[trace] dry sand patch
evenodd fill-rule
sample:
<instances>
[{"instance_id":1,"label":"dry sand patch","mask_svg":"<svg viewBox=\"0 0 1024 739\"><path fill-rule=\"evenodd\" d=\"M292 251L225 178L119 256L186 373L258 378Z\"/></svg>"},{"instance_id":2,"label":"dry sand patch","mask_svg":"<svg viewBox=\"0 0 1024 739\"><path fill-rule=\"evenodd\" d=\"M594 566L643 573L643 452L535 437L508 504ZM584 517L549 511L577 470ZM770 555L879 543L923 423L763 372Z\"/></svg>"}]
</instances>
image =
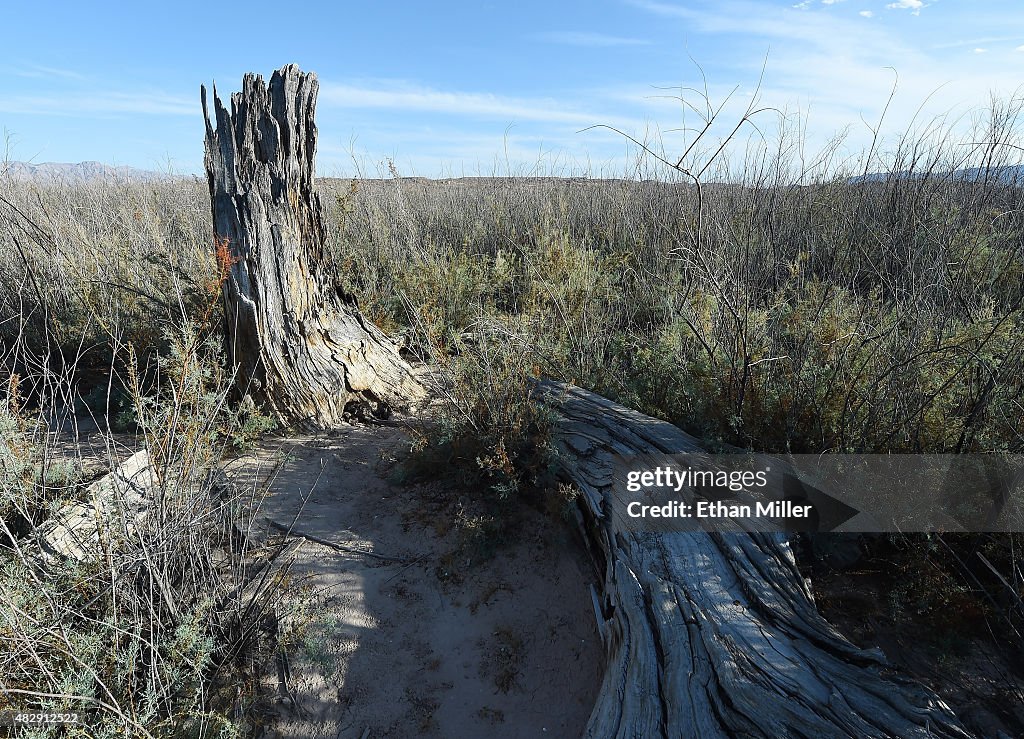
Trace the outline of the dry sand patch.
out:
<instances>
[{"instance_id":1,"label":"dry sand patch","mask_svg":"<svg viewBox=\"0 0 1024 739\"><path fill-rule=\"evenodd\" d=\"M305 437L263 446L228 469L238 484L259 485L279 460L261 514L305 537L292 570L315 594L299 618L305 626L269 685L277 696L265 737L574 737L582 734L601 680L603 654L590 603L591 567L575 544L568 529L529 509L516 520L517 534L488 558L462 557L456 528L431 520L439 492L429 486L402 486L388 481L389 460L407 444L403 431L392 427L346 427L328 437ZM339 548L372 551L377 557Z\"/></svg>"}]
</instances>

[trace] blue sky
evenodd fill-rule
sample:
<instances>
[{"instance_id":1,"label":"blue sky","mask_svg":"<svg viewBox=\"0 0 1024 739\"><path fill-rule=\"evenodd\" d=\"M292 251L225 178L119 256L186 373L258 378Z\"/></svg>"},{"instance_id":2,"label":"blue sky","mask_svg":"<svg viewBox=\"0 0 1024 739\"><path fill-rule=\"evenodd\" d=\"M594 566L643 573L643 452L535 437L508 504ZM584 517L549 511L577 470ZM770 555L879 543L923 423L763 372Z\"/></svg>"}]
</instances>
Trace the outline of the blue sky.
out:
<instances>
[{"instance_id":1,"label":"blue sky","mask_svg":"<svg viewBox=\"0 0 1024 739\"><path fill-rule=\"evenodd\" d=\"M364 2L303 3L304 22L290 22L279 3L176 2L147 4L31 2L7 3L0 63L0 126L8 135L10 159L36 162L97 160L105 163L197 173L202 169L202 125L198 85L215 81L222 95L237 90L246 71L268 74L289 61L319 74L319 169L322 174L378 173L388 157L403 175L437 176L506 173L624 174L633 158L624 139L606 129L579 131L594 124L612 125L678 154L698 116L673 98L685 87L704 88L699 64L714 102L738 89L720 119L722 134L751 98L764 65L761 101L798 119L812 150L849 126L842 152L858 151L871 137L866 121L877 122L897 74L898 90L886 118L886 132L903 129L923 104L918 121L949 111L954 118L986 104L992 92L1005 97L1021 91L1024 80L1024 4L1016 0L761 0L593 0L589 2ZM775 117L761 116L763 133L771 140ZM684 92L687 102L702 106L694 92Z\"/></svg>"}]
</instances>

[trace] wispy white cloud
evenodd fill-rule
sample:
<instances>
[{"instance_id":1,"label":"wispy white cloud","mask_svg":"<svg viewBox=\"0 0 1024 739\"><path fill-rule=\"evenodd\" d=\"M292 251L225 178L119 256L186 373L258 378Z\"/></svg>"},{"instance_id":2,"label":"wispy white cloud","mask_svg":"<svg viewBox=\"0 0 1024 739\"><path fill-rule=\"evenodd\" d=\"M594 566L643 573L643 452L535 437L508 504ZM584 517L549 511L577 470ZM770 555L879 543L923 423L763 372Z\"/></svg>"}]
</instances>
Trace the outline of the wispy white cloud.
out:
<instances>
[{"instance_id":1,"label":"wispy white cloud","mask_svg":"<svg viewBox=\"0 0 1024 739\"><path fill-rule=\"evenodd\" d=\"M547 42L566 45L592 47L642 46L652 44L649 40L627 37L623 37L592 32L572 31L552 31L535 34L533 38Z\"/></svg>"},{"instance_id":2,"label":"wispy white cloud","mask_svg":"<svg viewBox=\"0 0 1024 739\"><path fill-rule=\"evenodd\" d=\"M1024 52L1024 45L1022 45L1015 48L1015 51L1022 52Z\"/></svg>"},{"instance_id":3,"label":"wispy white cloud","mask_svg":"<svg viewBox=\"0 0 1024 739\"><path fill-rule=\"evenodd\" d=\"M919 15L922 8L929 6L921 0L898 0L897 2L889 3L886 7L890 9L907 9L911 10L913 15Z\"/></svg>"},{"instance_id":4,"label":"wispy white cloud","mask_svg":"<svg viewBox=\"0 0 1024 739\"><path fill-rule=\"evenodd\" d=\"M26 62L11 68L7 71L15 76L24 78L45 79L59 79L81 81L87 80L86 76L79 72L65 69Z\"/></svg>"},{"instance_id":5,"label":"wispy white cloud","mask_svg":"<svg viewBox=\"0 0 1024 739\"><path fill-rule=\"evenodd\" d=\"M100 116L126 114L161 115L198 115L200 110L196 99L173 95L161 92L144 92L130 93L115 91L85 91L68 94L34 95L8 95L0 98L0 112L12 114L60 116L74 117L79 116Z\"/></svg>"},{"instance_id":6,"label":"wispy white cloud","mask_svg":"<svg viewBox=\"0 0 1024 739\"><path fill-rule=\"evenodd\" d=\"M357 109L387 109L411 112L423 112L506 121L541 121L570 124L581 127L610 121L609 116L596 111L587 110L552 99L511 97L480 92L446 91L394 81L384 81L371 85L344 84L321 82L320 93L321 105Z\"/></svg>"},{"instance_id":7,"label":"wispy white cloud","mask_svg":"<svg viewBox=\"0 0 1024 739\"><path fill-rule=\"evenodd\" d=\"M976 54L980 54L987 53L988 50L984 48L976 48L972 51Z\"/></svg>"},{"instance_id":8,"label":"wispy white cloud","mask_svg":"<svg viewBox=\"0 0 1024 739\"><path fill-rule=\"evenodd\" d=\"M681 26L698 33L719 34L738 52L731 56L728 71L734 81L742 73L746 82L756 81L764 61L764 50L770 46L760 98L762 104L808 116L807 135L820 142L849 126L848 150L855 153L870 135L866 120L877 126L894 85L896 93L883 121L883 135L892 136L944 116L951 124L968 111L976 111L990 102L989 94L1002 99L1021 92L1021 81L1012 65L992 65L993 52L958 56L940 53L909 30L894 24L862 23L861 18L875 15L869 10L848 16L809 12L741 0L689 1L684 6L665 0L632 0L633 5L666 18L678 18ZM736 97L721 118L742 113L746 101ZM906 0L904 5L911 11L929 5L919 0ZM968 48L992 48L976 39ZM1024 22L1024 11L1008 22ZM970 116L965 116L961 125L970 124Z\"/></svg>"},{"instance_id":9,"label":"wispy white cloud","mask_svg":"<svg viewBox=\"0 0 1024 739\"><path fill-rule=\"evenodd\" d=\"M626 172L635 161L638 150L625 137L607 128L590 126L612 126L641 141L655 141L660 135L652 119L659 118L678 124L679 104L649 97L660 92L644 85L578 88L557 98L499 95L476 91L458 91L426 87L407 80L367 79L341 82L321 79L318 110L321 162L327 169L351 168L351 157L361 158L363 169L372 171L388 158L393 159L403 175L445 172L453 176L527 171L537 173ZM352 135L338 138L327 131L350 130ZM377 121L371 127L363 121Z\"/></svg>"},{"instance_id":10,"label":"wispy white cloud","mask_svg":"<svg viewBox=\"0 0 1024 739\"><path fill-rule=\"evenodd\" d=\"M936 49L945 49L969 46L976 46L982 44L997 43L1009 41L1015 41L1019 39L1020 34L1011 36L990 36L932 44L929 48Z\"/></svg>"},{"instance_id":11,"label":"wispy white cloud","mask_svg":"<svg viewBox=\"0 0 1024 739\"><path fill-rule=\"evenodd\" d=\"M138 89L127 89L123 83L101 80L92 75L72 70L25 61L0 71L25 81L19 82L11 81L14 89L0 96L0 113L65 117L102 117L127 114L158 115L196 115L199 108L196 98L172 94L154 87L142 87Z\"/></svg>"},{"instance_id":12,"label":"wispy white cloud","mask_svg":"<svg viewBox=\"0 0 1024 739\"><path fill-rule=\"evenodd\" d=\"M874 15L873 11L869 10L863 10L859 12L859 15L866 18L872 18Z\"/></svg>"},{"instance_id":13,"label":"wispy white cloud","mask_svg":"<svg viewBox=\"0 0 1024 739\"><path fill-rule=\"evenodd\" d=\"M802 1L791 6L792 8L800 10L808 10L814 4L814 0L802 0ZM846 0L820 0L822 5L829 6L844 2Z\"/></svg>"},{"instance_id":14,"label":"wispy white cloud","mask_svg":"<svg viewBox=\"0 0 1024 739\"><path fill-rule=\"evenodd\" d=\"M592 176L622 176L635 154L622 137L600 130L577 135L572 129L554 133L549 129L525 133L516 128L485 132L470 128L461 129L448 126L429 127L415 122L395 123L395 128L365 134L344 144L332 142L330 135L322 135L328 126L321 125L321 140L318 146L318 172L336 175L356 170L370 176L388 177L387 159L393 160L402 176L502 176L506 175L563 176L588 173ZM394 145L400 139L402 146Z\"/></svg>"},{"instance_id":15,"label":"wispy white cloud","mask_svg":"<svg viewBox=\"0 0 1024 739\"><path fill-rule=\"evenodd\" d=\"M779 9L746 0L730 0L686 6L654 0L627 0L630 4L657 15L686 20L695 31L700 33L747 35L772 40L804 42L803 46L794 49L794 53L807 48L830 50L837 55L843 54L882 57L888 54L902 54L909 51L908 47L897 37L880 30L866 32L862 24L836 17L831 14L793 12L790 8Z\"/></svg>"}]
</instances>

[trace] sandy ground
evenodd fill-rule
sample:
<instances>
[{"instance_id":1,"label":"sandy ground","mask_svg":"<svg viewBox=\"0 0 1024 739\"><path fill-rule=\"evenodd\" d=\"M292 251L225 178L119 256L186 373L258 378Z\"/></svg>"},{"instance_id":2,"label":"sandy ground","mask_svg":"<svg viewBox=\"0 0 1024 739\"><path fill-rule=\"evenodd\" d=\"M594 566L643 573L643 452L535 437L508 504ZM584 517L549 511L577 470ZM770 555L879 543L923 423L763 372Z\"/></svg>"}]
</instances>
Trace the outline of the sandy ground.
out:
<instances>
[{"instance_id":1,"label":"sandy ground","mask_svg":"<svg viewBox=\"0 0 1024 739\"><path fill-rule=\"evenodd\" d=\"M531 510L523 511L512 540L486 557L465 544L466 529L450 526L452 494L431 485L403 486L388 481L392 460L408 445L404 433L394 427L346 427L329 437L292 439L265 445L229 466L229 474L239 485L264 485L276 459L280 462L260 514L304 536L291 572L307 585L285 621L302 625L286 660L281 660L267 687L276 697L263 737L354 737L580 737L600 684L603 657L588 590L595 577L566 528ZM374 552L390 560L339 550L318 541Z\"/></svg>"}]
</instances>

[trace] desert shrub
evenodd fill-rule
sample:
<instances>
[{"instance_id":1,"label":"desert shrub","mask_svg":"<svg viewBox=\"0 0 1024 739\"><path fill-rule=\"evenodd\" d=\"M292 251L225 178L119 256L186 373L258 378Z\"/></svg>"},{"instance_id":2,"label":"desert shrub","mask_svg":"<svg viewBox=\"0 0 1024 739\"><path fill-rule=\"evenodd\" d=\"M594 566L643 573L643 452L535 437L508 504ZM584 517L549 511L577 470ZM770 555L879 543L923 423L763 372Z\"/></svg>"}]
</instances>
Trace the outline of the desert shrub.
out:
<instances>
[{"instance_id":1,"label":"desert shrub","mask_svg":"<svg viewBox=\"0 0 1024 739\"><path fill-rule=\"evenodd\" d=\"M126 183L108 182L71 186L0 182L0 260L0 312L11 317L0 322L0 554L0 668L5 674L2 707L90 711L89 726L67 732L84 736L236 736L253 729L248 707L255 701L259 668L274 639L273 605L284 582L275 566L264 570L268 579L253 589L253 574L264 562L246 538L250 500L222 484L217 469L226 451L243 448L277 424L246 398L230 405L231 379L223 363L219 296L226 271L220 253L208 241L206 188L187 182ZM111 541L120 542L95 562L52 561L40 567L25 536L63 505L82 499L85 489L80 467L64 455L58 433L74 426L74 413L94 415L102 431L132 432L150 455L153 482L151 508L127 540L112 533L127 530L125 521L109 521ZM117 466L116 442L107 437L108 466ZM38 736L64 735L61 729L40 730Z\"/></svg>"},{"instance_id":2,"label":"desert shrub","mask_svg":"<svg viewBox=\"0 0 1024 739\"><path fill-rule=\"evenodd\" d=\"M78 460L54 457L34 443L33 429L26 419L17 390L18 382L13 377L0 404L0 544L24 535L52 511L54 506L66 500L75 490L82 473Z\"/></svg>"},{"instance_id":3,"label":"desert shrub","mask_svg":"<svg viewBox=\"0 0 1024 739\"><path fill-rule=\"evenodd\" d=\"M204 314L218 288L216 263L209 237L209 207L205 184L196 179L141 182L107 180L88 183L38 183L0 179L0 260L6 267L0 274L0 314L20 319L0 322L0 346L11 347L17 340L36 356L49 356L51 365L77 363L80 377L108 368L113 345L131 342L139 353L163 348L161 326L168 321L196 321ZM88 376L87 393L100 381Z\"/></svg>"},{"instance_id":4,"label":"desert shrub","mask_svg":"<svg viewBox=\"0 0 1024 739\"><path fill-rule=\"evenodd\" d=\"M434 423L423 430L418 439L413 465L459 471L464 485L487 491L488 496L500 502L508 502L522 493L544 491L553 483L554 448L552 442L554 416L552 404L536 396L536 368L521 342L527 340L509 327L479 326L471 344L461 343L457 356L442 360L441 369L444 380L442 403Z\"/></svg>"},{"instance_id":5,"label":"desert shrub","mask_svg":"<svg viewBox=\"0 0 1024 739\"><path fill-rule=\"evenodd\" d=\"M102 556L93 561L52 560L42 565L30 555L32 544L22 536L52 515L58 505L79 499L84 491L77 478L47 459L46 407L34 412L20 406L11 382L0 418L1 512L5 524L0 549L0 666L4 673L3 706L89 713L90 717L80 736L239 737L255 729L250 708L256 702L260 667L275 646L276 622L273 608L286 581L280 570L270 565L263 580L253 580L267 562L265 554L256 554L247 537L254 501L224 485L218 467L226 451L246 443L272 423L248 401L233 408L226 402L232 386L221 359L220 340L203 325L165 325L162 339L166 352L153 358L147 384L132 345L124 346L123 378L140 444L150 454L148 514L129 524L117 517L104 525ZM59 736L64 729L38 730L37 736ZM116 532L133 530L127 539Z\"/></svg>"},{"instance_id":6,"label":"desert shrub","mask_svg":"<svg viewBox=\"0 0 1024 739\"><path fill-rule=\"evenodd\" d=\"M425 181L393 177L348 188L336 246L359 279L354 286L371 316L410 336L419 356L438 363L435 349L450 356L479 321L518 326L529 338L522 349L543 375L579 383L701 434L766 451L982 451L1020 446L1022 279L1022 190L1000 178L1018 134L997 104L988 115L1004 129L983 122L956 141L952 133L903 138L889 151L878 150L861 166L879 175L860 177L823 157L807 180L783 158L754 156L725 180L698 188L667 176L662 181L502 178ZM952 174L977 164L970 177Z\"/></svg>"}]
</instances>

